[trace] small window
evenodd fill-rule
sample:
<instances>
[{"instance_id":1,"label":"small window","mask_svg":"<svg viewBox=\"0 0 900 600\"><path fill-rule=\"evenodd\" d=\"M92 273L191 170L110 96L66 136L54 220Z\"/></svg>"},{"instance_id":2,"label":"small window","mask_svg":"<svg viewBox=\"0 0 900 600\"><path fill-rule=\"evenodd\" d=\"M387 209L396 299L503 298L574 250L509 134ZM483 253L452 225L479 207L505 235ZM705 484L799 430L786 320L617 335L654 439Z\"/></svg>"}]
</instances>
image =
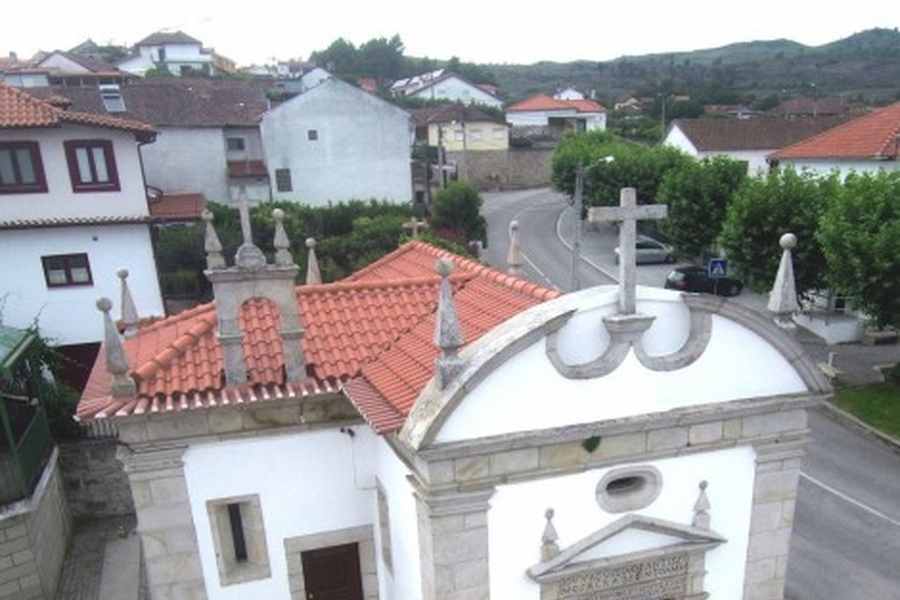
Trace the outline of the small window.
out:
<instances>
[{"instance_id":1,"label":"small window","mask_svg":"<svg viewBox=\"0 0 900 600\"><path fill-rule=\"evenodd\" d=\"M158 50L158 62L162 62L166 60L166 51L164 47L160 47Z\"/></svg>"},{"instance_id":2,"label":"small window","mask_svg":"<svg viewBox=\"0 0 900 600\"><path fill-rule=\"evenodd\" d=\"M99 88L102 101L106 110L111 113L126 112L125 104L118 84L101 84Z\"/></svg>"},{"instance_id":3,"label":"small window","mask_svg":"<svg viewBox=\"0 0 900 600\"><path fill-rule=\"evenodd\" d=\"M318 134L317 130L313 129L309 129L307 133L308 135L308 140L313 141L319 140L318 139Z\"/></svg>"},{"instance_id":4,"label":"small window","mask_svg":"<svg viewBox=\"0 0 900 600\"><path fill-rule=\"evenodd\" d=\"M107 140L79 140L64 142L65 149L73 191L77 193L82 192L94 192L119 191L120 189L112 143Z\"/></svg>"},{"instance_id":5,"label":"small window","mask_svg":"<svg viewBox=\"0 0 900 600\"><path fill-rule=\"evenodd\" d=\"M228 151L245 151L245 142L244 138L240 137L228 137L227 140L227 147Z\"/></svg>"},{"instance_id":6,"label":"small window","mask_svg":"<svg viewBox=\"0 0 900 600\"><path fill-rule=\"evenodd\" d=\"M207 501L207 508L221 585L226 586L249 581L268 578L271 574L261 507L258 494Z\"/></svg>"},{"instance_id":7,"label":"small window","mask_svg":"<svg viewBox=\"0 0 900 600\"><path fill-rule=\"evenodd\" d=\"M278 192L288 192L292 191L291 169L283 168L281 169L276 169L275 171L276 187Z\"/></svg>"},{"instance_id":8,"label":"small window","mask_svg":"<svg viewBox=\"0 0 900 600\"><path fill-rule=\"evenodd\" d=\"M393 573L392 550L389 511L389 507L386 494L380 481L376 477L376 489L378 520L378 525L382 560L389 572Z\"/></svg>"},{"instance_id":9,"label":"small window","mask_svg":"<svg viewBox=\"0 0 900 600\"><path fill-rule=\"evenodd\" d=\"M92 285L92 277L87 254L54 255L41 257L46 281L48 287L64 287Z\"/></svg>"},{"instance_id":10,"label":"small window","mask_svg":"<svg viewBox=\"0 0 900 600\"><path fill-rule=\"evenodd\" d=\"M606 511L612 513L629 512L642 509L652 504L661 492L662 482L661 473L653 466L641 466L639 467L614 469L608 472L597 485L596 496L598 504Z\"/></svg>"},{"instance_id":11,"label":"small window","mask_svg":"<svg viewBox=\"0 0 900 600\"><path fill-rule=\"evenodd\" d=\"M38 143L34 142L6 142L0 144L0 194L39 193L47 191L47 187Z\"/></svg>"}]
</instances>

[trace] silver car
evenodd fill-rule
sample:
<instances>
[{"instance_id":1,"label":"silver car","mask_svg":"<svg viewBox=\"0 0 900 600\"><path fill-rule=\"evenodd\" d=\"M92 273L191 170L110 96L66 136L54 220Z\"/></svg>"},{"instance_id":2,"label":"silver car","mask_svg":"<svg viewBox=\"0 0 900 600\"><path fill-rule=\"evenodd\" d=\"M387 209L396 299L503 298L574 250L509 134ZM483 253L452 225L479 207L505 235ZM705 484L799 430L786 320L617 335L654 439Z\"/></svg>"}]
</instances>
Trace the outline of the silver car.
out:
<instances>
[{"instance_id":1,"label":"silver car","mask_svg":"<svg viewBox=\"0 0 900 600\"><path fill-rule=\"evenodd\" d=\"M638 235L636 242L636 264L664 263L674 263L673 248L654 239L643 235ZM619 261L619 249L617 246L614 251L616 256L617 265Z\"/></svg>"}]
</instances>

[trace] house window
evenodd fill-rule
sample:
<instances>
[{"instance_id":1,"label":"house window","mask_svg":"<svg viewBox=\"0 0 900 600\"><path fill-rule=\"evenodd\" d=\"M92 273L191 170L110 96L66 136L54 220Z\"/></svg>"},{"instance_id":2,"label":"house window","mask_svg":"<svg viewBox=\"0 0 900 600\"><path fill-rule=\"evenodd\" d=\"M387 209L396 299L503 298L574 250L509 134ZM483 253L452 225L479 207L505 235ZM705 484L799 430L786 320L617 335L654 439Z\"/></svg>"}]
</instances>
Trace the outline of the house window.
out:
<instances>
[{"instance_id":1,"label":"house window","mask_svg":"<svg viewBox=\"0 0 900 600\"><path fill-rule=\"evenodd\" d=\"M73 140L64 143L71 181L74 192L94 192L119 191L120 187L112 144L109 140Z\"/></svg>"},{"instance_id":2,"label":"house window","mask_svg":"<svg viewBox=\"0 0 900 600\"><path fill-rule=\"evenodd\" d=\"M207 502L207 508L221 585L225 586L255 580L268 578L271 574L259 495L244 496L211 500Z\"/></svg>"},{"instance_id":3,"label":"house window","mask_svg":"<svg viewBox=\"0 0 900 600\"><path fill-rule=\"evenodd\" d=\"M288 192L292 191L291 169L283 168L281 169L276 169L275 171L276 187L278 192Z\"/></svg>"},{"instance_id":4,"label":"house window","mask_svg":"<svg viewBox=\"0 0 900 600\"><path fill-rule=\"evenodd\" d=\"M87 254L79 254L55 255L41 257L47 287L64 287L92 285L92 277Z\"/></svg>"},{"instance_id":5,"label":"house window","mask_svg":"<svg viewBox=\"0 0 900 600\"><path fill-rule=\"evenodd\" d=\"M386 494L380 481L376 477L376 493L378 517L378 523L382 560L389 572L393 573L391 532L390 530L389 507Z\"/></svg>"},{"instance_id":6,"label":"house window","mask_svg":"<svg viewBox=\"0 0 900 600\"><path fill-rule=\"evenodd\" d=\"M227 140L227 147L228 151L245 151L245 142L244 138L240 137L228 137Z\"/></svg>"},{"instance_id":7,"label":"house window","mask_svg":"<svg viewBox=\"0 0 900 600\"><path fill-rule=\"evenodd\" d=\"M0 194L39 193L47 191L47 187L38 142L2 142L0 146Z\"/></svg>"},{"instance_id":8,"label":"house window","mask_svg":"<svg viewBox=\"0 0 900 600\"><path fill-rule=\"evenodd\" d=\"M308 130L308 140L313 141L319 140L318 139L318 134L317 130L313 129L309 129L311 130Z\"/></svg>"},{"instance_id":9,"label":"house window","mask_svg":"<svg viewBox=\"0 0 900 600\"><path fill-rule=\"evenodd\" d=\"M120 88L118 84L103 84L99 86L101 99L107 112L114 113L126 111L124 100L122 96Z\"/></svg>"}]
</instances>

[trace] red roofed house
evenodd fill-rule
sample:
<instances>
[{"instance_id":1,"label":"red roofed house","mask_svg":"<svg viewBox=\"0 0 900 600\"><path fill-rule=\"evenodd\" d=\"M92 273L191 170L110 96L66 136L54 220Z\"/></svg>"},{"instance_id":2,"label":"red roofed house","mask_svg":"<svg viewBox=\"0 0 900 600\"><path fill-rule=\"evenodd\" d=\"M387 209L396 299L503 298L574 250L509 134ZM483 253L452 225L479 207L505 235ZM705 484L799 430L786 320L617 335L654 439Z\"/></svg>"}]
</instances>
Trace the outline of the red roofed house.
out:
<instances>
[{"instance_id":1,"label":"red roofed house","mask_svg":"<svg viewBox=\"0 0 900 600\"><path fill-rule=\"evenodd\" d=\"M824 174L837 170L844 176L852 172L868 172L882 170L897 170L900 166L898 155L900 151L900 101L859 117L771 153L768 158L771 163L793 166L798 169L805 169Z\"/></svg>"},{"instance_id":2,"label":"red roofed house","mask_svg":"<svg viewBox=\"0 0 900 600\"><path fill-rule=\"evenodd\" d=\"M659 598L782 598L791 520L770 515L792 515L806 436L806 410L831 392L827 382L798 345L771 321L730 301L651 288L601 286L565 296L418 241L410 242L344 280L322 285L312 243L305 285L299 287L282 211L273 211L275 257L271 263L253 243L246 201L241 204L243 243L228 267L209 212L205 214L208 275L216 301L119 335L110 316L112 301L100 299L107 336L77 410L80 421L119 432L123 462L134 497L151 600L174 598L297 600L310 598L425 600L565 598L568 588L600 597L644 597L647 589L659 590Z\"/></svg>"},{"instance_id":3,"label":"red roofed house","mask_svg":"<svg viewBox=\"0 0 900 600\"><path fill-rule=\"evenodd\" d=\"M506 108L506 120L513 126L542 126L561 129L572 129L577 131L606 130L606 110L602 105L595 101L587 99L559 99L542 94L538 94Z\"/></svg>"},{"instance_id":4,"label":"red roofed house","mask_svg":"<svg viewBox=\"0 0 900 600\"><path fill-rule=\"evenodd\" d=\"M96 349L103 336L103 328L88 305L99 295L118 295L116 271L126 268L131 294L139 312L147 316L164 314L151 236L156 206L164 210L166 220L198 219L199 211L193 197L193 215L184 214L182 203L163 197L149 203L141 167L140 147L154 141L155 131L148 125L128 119L69 111L37 99L21 90L0 83L0 257L0 290L3 323L25 329L36 320L44 336L76 355Z\"/></svg>"}]
</instances>

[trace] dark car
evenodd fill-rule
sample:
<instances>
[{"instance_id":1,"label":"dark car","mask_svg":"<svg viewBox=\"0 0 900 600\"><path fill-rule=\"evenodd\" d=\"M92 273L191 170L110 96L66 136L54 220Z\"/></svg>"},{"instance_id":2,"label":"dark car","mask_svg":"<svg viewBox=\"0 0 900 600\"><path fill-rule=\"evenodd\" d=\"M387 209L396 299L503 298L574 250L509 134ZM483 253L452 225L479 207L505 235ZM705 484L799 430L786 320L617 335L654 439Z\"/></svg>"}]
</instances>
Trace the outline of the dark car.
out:
<instances>
[{"instance_id":1,"label":"dark car","mask_svg":"<svg viewBox=\"0 0 900 600\"><path fill-rule=\"evenodd\" d=\"M736 296L740 294L743 288L743 283L739 280L727 277L715 279L709 277L706 269L702 267L681 267L670 272L665 281L664 288L688 292L696 292L714 294L724 296Z\"/></svg>"}]
</instances>

